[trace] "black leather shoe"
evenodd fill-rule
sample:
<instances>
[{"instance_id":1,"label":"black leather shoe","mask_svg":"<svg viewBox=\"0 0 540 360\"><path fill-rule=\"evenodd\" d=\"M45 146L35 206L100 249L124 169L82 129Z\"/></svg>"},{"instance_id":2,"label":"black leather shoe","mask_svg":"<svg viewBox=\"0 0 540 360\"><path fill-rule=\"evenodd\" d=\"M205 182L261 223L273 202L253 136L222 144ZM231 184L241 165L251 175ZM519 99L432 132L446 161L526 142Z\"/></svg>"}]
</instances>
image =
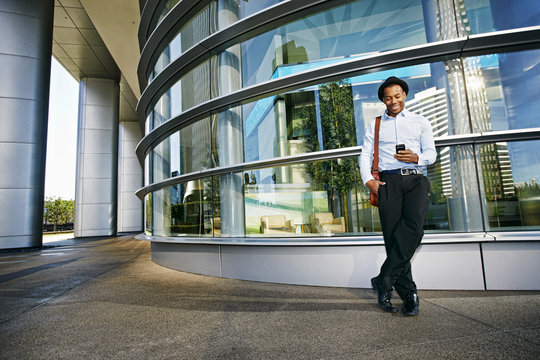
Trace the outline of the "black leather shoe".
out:
<instances>
[{"instance_id":1,"label":"black leather shoe","mask_svg":"<svg viewBox=\"0 0 540 360\"><path fill-rule=\"evenodd\" d=\"M408 294L408 295L404 300L402 310L403 314L409 316L413 316L418 315L419 311L419 299L417 294L413 292L412 292Z\"/></svg>"},{"instance_id":2,"label":"black leather shoe","mask_svg":"<svg viewBox=\"0 0 540 360\"><path fill-rule=\"evenodd\" d=\"M393 313L397 313L398 311L398 309L392 305L392 304L389 299L385 299L382 303L379 303L381 309L387 312Z\"/></svg>"},{"instance_id":3,"label":"black leather shoe","mask_svg":"<svg viewBox=\"0 0 540 360\"><path fill-rule=\"evenodd\" d=\"M392 305L391 300L390 302L391 297L391 293L384 290L381 285L377 278L377 277L371 279L371 281L372 287L375 292L377 292L378 298L378 302L380 306L383 310L387 312L394 313L398 312L398 309Z\"/></svg>"}]
</instances>

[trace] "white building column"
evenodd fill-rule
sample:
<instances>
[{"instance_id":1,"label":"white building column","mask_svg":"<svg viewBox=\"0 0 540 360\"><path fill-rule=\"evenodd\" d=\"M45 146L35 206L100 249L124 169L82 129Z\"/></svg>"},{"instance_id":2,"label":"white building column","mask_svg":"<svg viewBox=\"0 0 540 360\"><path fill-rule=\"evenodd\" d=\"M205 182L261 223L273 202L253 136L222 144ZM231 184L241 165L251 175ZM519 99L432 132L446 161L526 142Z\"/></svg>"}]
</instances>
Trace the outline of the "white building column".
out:
<instances>
[{"instance_id":1,"label":"white building column","mask_svg":"<svg viewBox=\"0 0 540 360\"><path fill-rule=\"evenodd\" d=\"M0 249L19 248L41 246L42 242L43 211L49 92L54 0L28 0L22 1L0 0L0 32L2 37L0 41L0 196Z\"/></svg>"},{"instance_id":2,"label":"white building column","mask_svg":"<svg viewBox=\"0 0 540 360\"><path fill-rule=\"evenodd\" d=\"M118 233L127 232L143 232L143 203L134 193L143 186L143 170L139 163L135 152L136 146L142 138L142 131L137 116L136 111L137 99L123 76L120 83L119 114L119 135L118 158L118 205L117 212L118 216L117 229Z\"/></svg>"},{"instance_id":3,"label":"white building column","mask_svg":"<svg viewBox=\"0 0 540 360\"><path fill-rule=\"evenodd\" d=\"M119 85L117 81L108 79L86 78L80 80L77 156L74 236L78 237L115 235L117 231L117 187L118 165Z\"/></svg>"},{"instance_id":4,"label":"white building column","mask_svg":"<svg viewBox=\"0 0 540 360\"><path fill-rule=\"evenodd\" d=\"M142 136L138 121L121 121L119 125L118 184L118 223L117 228L118 232L142 232L143 218L142 202L134 193L143 186L142 181L143 176L142 169L136 156L135 149Z\"/></svg>"}]
</instances>

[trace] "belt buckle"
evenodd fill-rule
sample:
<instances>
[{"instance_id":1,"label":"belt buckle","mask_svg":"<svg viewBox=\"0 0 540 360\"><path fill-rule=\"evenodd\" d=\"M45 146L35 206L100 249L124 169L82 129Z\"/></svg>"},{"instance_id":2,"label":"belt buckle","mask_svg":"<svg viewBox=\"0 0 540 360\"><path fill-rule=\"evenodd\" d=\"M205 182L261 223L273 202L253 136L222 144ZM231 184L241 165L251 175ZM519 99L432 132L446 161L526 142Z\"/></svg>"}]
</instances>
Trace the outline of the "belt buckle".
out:
<instances>
[{"instance_id":1,"label":"belt buckle","mask_svg":"<svg viewBox=\"0 0 540 360\"><path fill-rule=\"evenodd\" d=\"M401 175L414 175L418 174L417 170L415 169L402 168L401 171Z\"/></svg>"}]
</instances>

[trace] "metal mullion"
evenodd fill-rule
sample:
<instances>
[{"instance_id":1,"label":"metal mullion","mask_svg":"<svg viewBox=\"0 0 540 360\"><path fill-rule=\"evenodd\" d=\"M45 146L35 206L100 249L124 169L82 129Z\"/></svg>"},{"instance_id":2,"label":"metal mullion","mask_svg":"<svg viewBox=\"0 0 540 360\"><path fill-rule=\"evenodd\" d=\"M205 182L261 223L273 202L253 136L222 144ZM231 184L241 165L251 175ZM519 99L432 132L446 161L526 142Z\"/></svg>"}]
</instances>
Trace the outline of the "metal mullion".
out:
<instances>
[{"instance_id":1,"label":"metal mullion","mask_svg":"<svg viewBox=\"0 0 540 360\"><path fill-rule=\"evenodd\" d=\"M363 150L361 146L339 149L325 150L321 151L255 161L223 167L214 168L202 170L198 172L186 174L164 180L158 183L154 183L137 190L136 195L142 199L148 193L164 187L175 185L179 183L203 178L211 176L215 176L249 170L303 163L310 161L318 161L335 159L344 157L359 156ZM502 131L490 133L461 135L440 138L435 140L436 147L442 147L464 145L472 145L473 149L476 144L492 143L498 141L509 141L540 140L540 128L518 130L507 132Z\"/></svg>"},{"instance_id":2,"label":"metal mullion","mask_svg":"<svg viewBox=\"0 0 540 360\"><path fill-rule=\"evenodd\" d=\"M350 2L346 0L293 0L281 2L241 20L224 29L209 36L194 46L202 46L210 52L214 52L260 34L285 23L299 16L303 16L345 3ZM156 59L156 54L166 42L171 33L180 28L189 20L192 14L186 15L186 10L181 11L174 9L167 16L171 20L162 21L142 46L141 57L137 70L141 87L146 86L150 65ZM185 7L192 13L195 5L197 10L206 3L201 1L190 4L194 0L183 0L177 6ZM198 59L193 57L195 53L181 57L179 64L192 68L198 65L191 63Z\"/></svg>"},{"instance_id":3,"label":"metal mullion","mask_svg":"<svg viewBox=\"0 0 540 360\"><path fill-rule=\"evenodd\" d=\"M215 176L250 170L302 163L309 161L331 160L344 157L357 156L361 155L361 146L348 148L328 150L310 153L306 153L302 154L256 161L222 167L207 169L192 173L181 175L148 185L136 191L136 195L141 198L149 192L165 187L175 185L179 183L203 178L211 176Z\"/></svg>"},{"instance_id":4,"label":"metal mullion","mask_svg":"<svg viewBox=\"0 0 540 360\"><path fill-rule=\"evenodd\" d=\"M516 30L502 31L494 33L471 36L447 41L435 42L387 52L363 58L366 62L360 62L366 66L369 59L380 58L380 62L374 61L370 70L384 70L398 66L408 66L421 63L438 61L448 58L458 58L457 54L468 56L475 54L483 54L492 53L495 47L498 51L505 49L518 50L537 46L540 41L540 26ZM173 83L181 73L190 67L185 64L186 59L181 56L172 63L161 73L155 78L149 86L145 88L137 106L137 113L140 119L144 118L148 111L158 98L163 88ZM193 51L197 51L204 61L207 52L215 51L215 49L210 49L206 52L196 46L202 46L202 42L192 47ZM397 53L401 54L401 59L392 59L388 56ZM331 80L323 75L313 79ZM354 72L353 68L344 74ZM338 64L333 67L336 67L344 64ZM312 74L317 74L315 69ZM335 77L340 75L335 73Z\"/></svg>"},{"instance_id":5,"label":"metal mullion","mask_svg":"<svg viewBox=\"0 0 540 360\"><path fill-rule=\"evenodd\" d=\"M149 32L156 14L157 10L161 8L160 6L160 2L164 2L164 0L142 0L144 5L140 3L140 18L138 30L138 39L140 48L143 48L144 44L148 37Z\"/></svg>"},{"instance_id":6,"label":"metal mullion","mask_svg":"<svg viewBox=\"0 0 540 360\"><path fill-rule=\"evenodd\" d=\"M152 69L163 50L170 44L177 32L181 28L192 19L192 17L210 3L210 1L185 0L181 0L167 15L140 46L142 50L137 69L138 80L141 87L147 87L148 78ZM182 55L180 58L184 58Z\"/></svg>"},{"instance_id":7,"label":"metal mullion","mask_svg":"<svg viewBox=\"0 0 540 360\"><path fill-rule=\"evenodd\" d=\"M346 60L342 63L329 65L295 74L282 77L241 89L233 93L212 99L196 106L167 121L145 136L137 147L137 154L140 160L148 150L152 144L164 138L169 133L209 115L218 112L227 108L281 93L351 76L355 76L398 67L442 60L451 56L455 57L459 55L462 45L467 39L456 39L451 41L426 44L369 56L359 59ZM145 89L142 96L137 109L140 117L145 113L144 108L148 106L149 96Z\"/></svg>"},{"instance_id":8,"label":"metal mullion","mask_svg":"<svg viewBox=\"0 0 540 360\"><path fill-rule=\"evenodd\" d=\"M471 144L481 144L504 141L515 141L536 140L540 140L540 127L535 128L507 130L488 132L468 134L447 136L436 139L435 142L437 147Z\"/></svg>"},{"instance_id":9,"label":"metal mullion","mask_svg":"<svg viewBox=\"0 0 540 360\"><path fill-rule=\"evenodd\" d=\"M502 131L498 131L483 133L475 139L475 144L482 144L487 143L505 141L503 142L512 141L539 140L540 138L540 127L536 127L538 128L520 129L506 130Z\"/></svg>"}]
</instances>

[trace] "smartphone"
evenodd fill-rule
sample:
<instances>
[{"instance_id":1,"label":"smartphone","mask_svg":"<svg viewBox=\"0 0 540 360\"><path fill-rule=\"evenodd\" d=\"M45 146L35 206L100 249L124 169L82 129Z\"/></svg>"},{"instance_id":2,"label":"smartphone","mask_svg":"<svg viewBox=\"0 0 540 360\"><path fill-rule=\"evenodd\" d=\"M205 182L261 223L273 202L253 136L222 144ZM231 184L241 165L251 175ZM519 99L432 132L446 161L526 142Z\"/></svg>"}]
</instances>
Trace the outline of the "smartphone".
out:
<instances>
[{"instance_id":1,"label":"smartphone","mask_svg":"<svg viewBox=\"0 0 540 360\"><path fill-rule=\"evenodd\" d=\"M396 153L397 153L402 150L405 150L405 144L399 144L397 145L396 146Z\"/></svg>"}]
</instances>

